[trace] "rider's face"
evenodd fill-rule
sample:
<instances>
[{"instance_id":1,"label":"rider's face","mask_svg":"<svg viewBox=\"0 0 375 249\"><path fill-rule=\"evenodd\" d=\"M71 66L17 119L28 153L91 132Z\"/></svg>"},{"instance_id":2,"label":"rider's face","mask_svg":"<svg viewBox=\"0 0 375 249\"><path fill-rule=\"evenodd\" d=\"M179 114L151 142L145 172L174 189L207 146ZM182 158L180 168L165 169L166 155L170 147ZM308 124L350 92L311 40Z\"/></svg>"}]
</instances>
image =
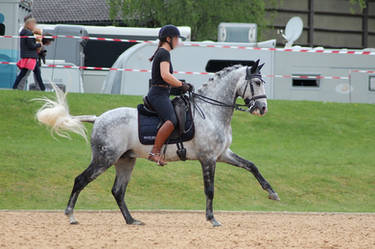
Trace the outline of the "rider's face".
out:
<instances>
[{"instance_id":1,"label":"rider's face","mask_svg":"<svg viewBox=\"0 0 375 249\"><path fill-rule=\"evenodd\" d=\"M176 36L177 37L173 37L171 41L173 46L173 48L175 48L179 46L181 41L180 42L180 38ZM168 38L169 41L171 38Z\"/></svg>"}]
</instances>

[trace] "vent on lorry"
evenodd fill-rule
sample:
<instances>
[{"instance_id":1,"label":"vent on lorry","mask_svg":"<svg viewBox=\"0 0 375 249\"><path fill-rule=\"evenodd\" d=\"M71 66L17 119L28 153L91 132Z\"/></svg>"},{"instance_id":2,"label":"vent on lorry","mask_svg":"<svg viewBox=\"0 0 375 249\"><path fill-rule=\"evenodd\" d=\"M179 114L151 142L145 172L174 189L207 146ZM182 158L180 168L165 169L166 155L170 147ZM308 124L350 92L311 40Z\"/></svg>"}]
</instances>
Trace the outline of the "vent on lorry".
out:
<instances>
[{"instance_id":1,"label":"vent on lorry","mask_svg":"<svg viewBox=\"0 0 375 249\"><path fill-rule=\"evenodd\" d=\"M251 66L255 63L254 61L236 60L210 60L207 62L206 69L205 67L207 73L208 72L215 73L225 68L226 67L228 67L236 65Z\"/></svg>"},{"instance_id":2,"label":"vent on lorry","mask_svg":"<svg viewBox=\"0 0 375 249\"><path fill-rule=\"evenodd\" d=\"M218 27L218 42L230 42L251 43L255 43L257 40L257 24L253 23L220 23Z\"/></svg>"}]
</instances>

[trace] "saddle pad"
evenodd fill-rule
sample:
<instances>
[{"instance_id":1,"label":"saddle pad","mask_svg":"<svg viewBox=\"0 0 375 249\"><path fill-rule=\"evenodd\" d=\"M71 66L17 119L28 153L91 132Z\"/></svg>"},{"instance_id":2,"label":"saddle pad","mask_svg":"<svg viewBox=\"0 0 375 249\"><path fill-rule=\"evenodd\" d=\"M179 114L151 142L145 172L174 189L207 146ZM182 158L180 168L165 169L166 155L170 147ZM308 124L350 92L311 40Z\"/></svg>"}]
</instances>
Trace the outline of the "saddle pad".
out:
<instances>
[{"instance_id":1,"label":"saddle pad","mask_svg":"<svg viewBox=\"0 0 375 249\"><path fill-rule=\"evenodd\" d=\"M142 104L137 105L138 115L138 133L140 142L145 145L153 145L155 140L156 135L161 122L160 118L145 111ZM176 135L176 131L173 132L169 139L168 144L175 144L182 140L183 142L191 140L194 136L194 127L191 109L190 109L187 116L185 125L186 129L190 130L185 134L181 138Z\"/></svg>"}]
</instances>

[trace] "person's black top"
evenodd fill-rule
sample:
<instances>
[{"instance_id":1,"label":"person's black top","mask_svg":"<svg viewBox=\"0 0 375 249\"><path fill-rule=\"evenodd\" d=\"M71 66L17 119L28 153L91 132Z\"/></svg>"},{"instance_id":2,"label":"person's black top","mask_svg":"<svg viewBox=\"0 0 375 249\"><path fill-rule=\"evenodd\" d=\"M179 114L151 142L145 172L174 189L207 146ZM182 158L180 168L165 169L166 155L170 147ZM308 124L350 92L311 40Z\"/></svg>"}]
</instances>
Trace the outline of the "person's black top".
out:
<instances>
[{"instance_id":1,"label":"person's black top","mask_svg":"<svg viewBox=\"0 0 375 249\"><path fill-rule=\"evenodd\" d=\"M152 67L152 77L151 84L162 84L169 85L168 83L164 81L161 75L160 68L160 63L166 61L170 63L170 73L173 73L173 69L170 57L170 52L163 48L159 48L154 57Z\"/></svg>"},{"instance_id":2,"label":"person's black top","mask_svg":"<svg viewBox=\"0 0 375 249\"><path fill-rule=\"evenodd\" d=\"M41 45L40 43L36 43L36 39L34 38L21 38L20 44L21 52L21 58L38 58L37 48L41 47ZM21 36L34 36L34 34L29 30L24 28L24 29L21 30L20 35Z\"/></svg>"}]
</instances>

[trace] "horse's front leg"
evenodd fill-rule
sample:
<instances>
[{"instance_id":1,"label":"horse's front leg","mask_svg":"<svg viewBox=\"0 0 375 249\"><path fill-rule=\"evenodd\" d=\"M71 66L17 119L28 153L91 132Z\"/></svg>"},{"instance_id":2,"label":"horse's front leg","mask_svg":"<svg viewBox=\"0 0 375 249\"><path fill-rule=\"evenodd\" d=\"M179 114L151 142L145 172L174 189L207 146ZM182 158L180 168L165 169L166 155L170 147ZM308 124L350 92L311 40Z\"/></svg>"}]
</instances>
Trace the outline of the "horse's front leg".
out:
<instances>
[{"instance_id":1,"label":"horse's front leg","mask_svg":"<svg viewBox=\"0 0 375 249\"><path fill-rule=\"evenodd\" d=\"M269 199L279 201L280 199L277 193L273 190L271 186L267 181L261 174L256 166L251 162L241 157L234 153L229 149L227 151L222 154L218 161L227 163L234 166L242 168L252 173L258 181L263 189L267 191L269 194Z\"/></svg>"},{"instance_id":2,"label":"horse's front leg","mask_svg":"<svg viewBox=\"0 0 375 249\"><path fill-rule=\"evenodd\" d=\"M203 160L200 160L202 168L203 177L204 183L204 189L206 197L206 217L207 221L211 222L214 227L219 226L221 226L220 222L216 221L214 217L213 210L214 186L214 180L216 164L216 161L211 159L207 159Z\"/></svg>"}]
</instances>

